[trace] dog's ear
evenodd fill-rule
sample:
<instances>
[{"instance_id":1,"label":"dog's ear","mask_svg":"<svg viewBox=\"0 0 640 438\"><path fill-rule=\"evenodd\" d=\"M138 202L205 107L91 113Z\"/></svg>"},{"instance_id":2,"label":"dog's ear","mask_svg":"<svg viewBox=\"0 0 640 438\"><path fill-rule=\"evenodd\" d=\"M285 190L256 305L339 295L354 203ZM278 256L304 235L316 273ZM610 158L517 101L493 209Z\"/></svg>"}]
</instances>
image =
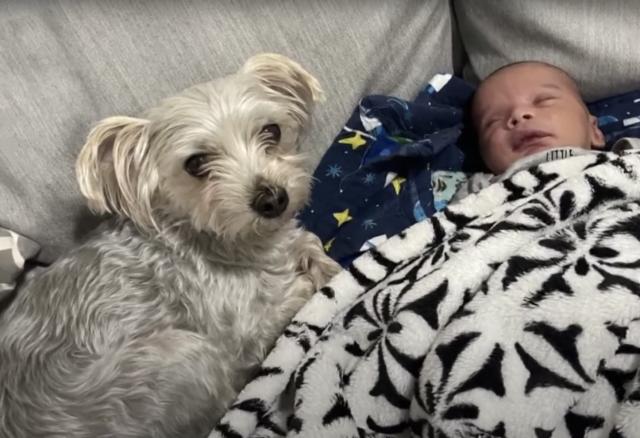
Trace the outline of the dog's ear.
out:
<instances>
[{"instance_id":1,"label":"dog's ear","mask_svg":"<svg viewBox=\"0 0 640 438\"><path fill-rule=\"evenodd\" d=\"M254 56L249 59L239 72L255 75L269 91L292 102L303 112L306 120L314 102L320 102L324 100L323 92L318 81L298 63L282 55L269 53Z\"/></svg>"},{"instance_id":2,"label":"dog's ear","mask_svg":"<svg viewBox=\"0 0 640 438\"><path fill-rule=\"evenodd\" d=\"M80 153L76 163L76 173L81 192L87 199L90 209L99 214L109 213L126 215L143 228L154 224L150 206L152 181L142 181L142 177L149 179L152 175L142 175L147 161L149 144L148 121L142 119L127 117L110 117L99 122L90 132L87 140Z\"/></svg>"}]
</instances>

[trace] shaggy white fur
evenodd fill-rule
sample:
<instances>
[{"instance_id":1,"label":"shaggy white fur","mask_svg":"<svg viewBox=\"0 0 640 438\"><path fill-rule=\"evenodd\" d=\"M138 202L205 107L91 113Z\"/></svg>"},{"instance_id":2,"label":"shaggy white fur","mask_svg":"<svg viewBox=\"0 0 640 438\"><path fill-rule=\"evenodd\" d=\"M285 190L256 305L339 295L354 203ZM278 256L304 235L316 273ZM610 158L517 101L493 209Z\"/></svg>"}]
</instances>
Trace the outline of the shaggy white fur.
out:
<instances>
[{"instance_id":1,"label":"shaggy white fur","mask_svg":"<svg viewBox=\"0 0 640 438\"><path fill-rule=\"evenodd\" d=\"M249 60L237 74L196 86L165 100L139 118L113 117L101 121L91 132L76 164L80 187L95 212L114 214L86 243L70 252L21 290L0 322L0 436L14 438L205 437L272 347L297 310L339 270L339 266L326 256L318 238L297 227L295 215L308 200L311 176L296 148L309 123L312 104L322 96L318 82L298 64L280 55L259 55Z\"/></svg>"}]
</instances>

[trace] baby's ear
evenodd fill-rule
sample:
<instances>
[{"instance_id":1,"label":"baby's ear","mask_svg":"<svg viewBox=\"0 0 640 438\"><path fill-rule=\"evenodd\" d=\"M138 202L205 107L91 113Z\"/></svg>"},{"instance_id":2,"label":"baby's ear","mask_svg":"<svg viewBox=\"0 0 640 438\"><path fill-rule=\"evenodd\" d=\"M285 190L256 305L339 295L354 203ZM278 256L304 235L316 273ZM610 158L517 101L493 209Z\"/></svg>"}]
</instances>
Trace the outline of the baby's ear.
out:
<instances>
[{"instance_id":1,"label":"baby's ear","mask_svg":"<svg viewBox=\"0 0 640 438\"><path fill-rule=\"evenodd\" d=\"M76 173L81 192L86 198L91 209L98 214L110 213L127 216L143 227L153 222L150 213L150 197L148 192L149 182L141 184L143 178L142 171L147 159L148 151L148 121L142 119L127 117L110 117L99 122L90 132L76 162Z\"/></svg>"},{"instance_id":2,"label":"baby's ear","mask_svg":"<svg viewBox=\"0 0 640 438\"><path fill-rule=\"evenodd\" d=\"M296 110L294 116L302 117L301 124L305 124L314 102L319 102L324 100L323 92L318 81L298 63L282 55L276 54L262 54L251 57L241 68L240 73L250 74L256 76L268 91L279 97L283 97L294 105Z\"/></svg>"},{"instance_id":3,"label":"baby's ear","mask_svg":"<svg viewBox=\"0 0 640 438\"><path fill-rule=\"evenodd\" d=\"M595 116L591 115L590 116L591 142L591 146L595 149L600 149L604 147L606 143L604 136L598 125L598 120Z\"/></svg>"}]
</instances>

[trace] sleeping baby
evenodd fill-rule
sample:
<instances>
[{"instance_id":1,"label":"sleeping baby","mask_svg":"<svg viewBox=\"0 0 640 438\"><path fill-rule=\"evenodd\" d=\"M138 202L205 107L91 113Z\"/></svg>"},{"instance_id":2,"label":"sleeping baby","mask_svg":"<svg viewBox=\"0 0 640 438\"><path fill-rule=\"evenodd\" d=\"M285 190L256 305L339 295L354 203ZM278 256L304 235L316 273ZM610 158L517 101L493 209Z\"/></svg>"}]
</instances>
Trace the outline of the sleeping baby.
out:
<instances>
[{"instance_id":1,"label":"sleeping baby","mask_svg":"<svg viewBox=\"0 0 640 438\"><path fill-rule=\"evenodd\" d=\"M525 168L545 162L593 152L605 146L604 136L598 127L596 118L590 114L581 97L575 81L563 70L545 63L528 61L509 65L496 71L483 81L476 92L472 105L472 120L478 135L481 156L490 174L482 173L474 175L455 193L451 204L496 182L500 181ZM613 145L613 151L640 148L640 139L625 138Z\"/></svg>"}]
</instances>

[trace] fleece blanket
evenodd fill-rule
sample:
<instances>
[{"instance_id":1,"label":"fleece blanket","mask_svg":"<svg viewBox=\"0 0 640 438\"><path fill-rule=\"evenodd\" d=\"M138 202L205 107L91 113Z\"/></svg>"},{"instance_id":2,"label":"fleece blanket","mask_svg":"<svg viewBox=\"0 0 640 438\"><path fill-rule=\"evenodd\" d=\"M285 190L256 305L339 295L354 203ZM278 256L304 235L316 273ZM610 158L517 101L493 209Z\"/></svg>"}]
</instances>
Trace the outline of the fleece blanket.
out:
<instances>
[{"instance_id":1,"label":"fleece blanket","mask_svg":"<svg viewBox=\"0 0 640 438\"><path fill-rule=\"evenodd\" d=\"M633 151L585 155L547 163L521 171L413 226L358 259L315 296L295 318L290 327L211 435L217 438L260 437L402 437L631 438L640 435L640 155Z\"/></svg>"},{"instance_id":2,"label":"fleece blanket","mask_svg":"<svg viewBox=\"0 0 640 438\"><path fill-rule=\"evenodd\" d=\"M5 228L0 227L0 313L2 312L15 292L15 287L18 279L23 273L26 262L34 258L40 250L40 246L29 239Z\"/></svg>"}]
</instances>

